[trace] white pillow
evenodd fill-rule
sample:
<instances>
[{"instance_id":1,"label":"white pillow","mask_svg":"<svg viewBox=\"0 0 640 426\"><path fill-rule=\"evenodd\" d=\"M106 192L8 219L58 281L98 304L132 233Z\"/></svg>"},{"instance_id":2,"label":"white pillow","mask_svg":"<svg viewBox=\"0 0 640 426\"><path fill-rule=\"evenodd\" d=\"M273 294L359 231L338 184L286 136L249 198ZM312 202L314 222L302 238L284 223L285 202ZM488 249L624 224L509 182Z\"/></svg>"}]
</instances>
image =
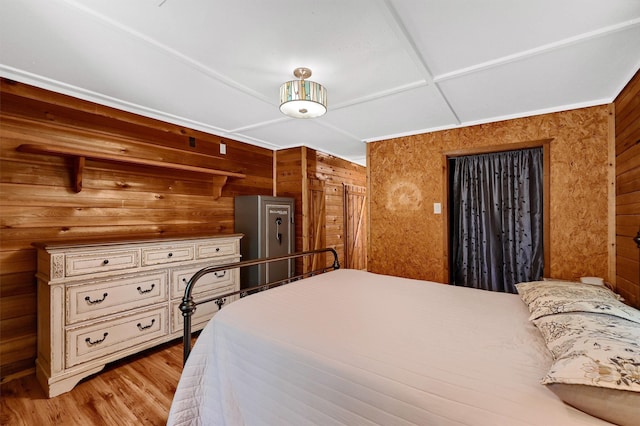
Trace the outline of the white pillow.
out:
<instances>
[{"instance_id":1,"label":"white pillow","mask_svg":"<svg viewBox=\"0 0 640 426\"><path fill-rule=\"evenodd\" d=\"M603 286L589 284L559 281L536 281L516 284L516 288L521 298L527 305L531 314L529 319L533 320L548 315L570 312L582 312L601 313L616 316L631 321L640 323L640 311L621 302L615 293Z\"/></svg>"},{"instance_id":2,"label":"white pillow","mask_svg":"<svg viewBox=\"0 0 640 426\"><path fill-rule=\"evenodd\" d=\"M565 313L545 316L535 320L535 324L541 332L555 360L549 371L542 381L566 403L589 414L620 425L638 425L640 421L640 324L613 316L590 313Z\"/></svg>"}]
</instances>

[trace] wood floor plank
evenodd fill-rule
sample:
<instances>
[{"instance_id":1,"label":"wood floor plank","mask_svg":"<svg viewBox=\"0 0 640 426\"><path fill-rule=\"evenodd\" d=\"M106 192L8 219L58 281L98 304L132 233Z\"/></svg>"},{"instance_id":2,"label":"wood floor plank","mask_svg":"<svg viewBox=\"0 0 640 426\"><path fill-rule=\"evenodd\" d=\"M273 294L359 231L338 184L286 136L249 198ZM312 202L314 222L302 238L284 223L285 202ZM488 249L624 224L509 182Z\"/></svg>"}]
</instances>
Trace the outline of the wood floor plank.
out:
<instances>
[{"instance_id":1,"label":"wood floor plank","mask_svg":"<svg viewBox=\"0 0 640 426\"><path fill-rule=\"evenodd\" d=\"M0 425L23 426L38 426L59 425L63 426L116 425L165 425L172 400L182 369L182 341L173 341L142 353L108 365L105 370L80 382L72 391L53 398L47 398L33 374L4 384L0 387Z\"/></svg>"}]
</instances>

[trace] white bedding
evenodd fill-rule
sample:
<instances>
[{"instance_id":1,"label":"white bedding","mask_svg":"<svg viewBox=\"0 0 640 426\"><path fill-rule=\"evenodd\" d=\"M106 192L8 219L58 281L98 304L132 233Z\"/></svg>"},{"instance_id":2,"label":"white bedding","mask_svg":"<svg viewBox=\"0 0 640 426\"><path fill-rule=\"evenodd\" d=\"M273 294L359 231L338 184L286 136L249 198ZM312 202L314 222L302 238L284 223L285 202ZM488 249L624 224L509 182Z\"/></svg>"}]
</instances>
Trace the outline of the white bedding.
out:
<instances>
[{"instance_id":1,"label":"white bedding","mask_svg":"<svg viewBox=\"0 0 640 426\"><path fill-rule=\"evenodd\" d=\"M185 367L176 392L168 420L170 425L397 425L603 425L607 423L567 406L539 382L551 365L551 358L538 331L528 320L528 310L518 296L393 277L352 270L338 270L247 297L222 309L201 333Z\"/></svg>"}]
</instances>

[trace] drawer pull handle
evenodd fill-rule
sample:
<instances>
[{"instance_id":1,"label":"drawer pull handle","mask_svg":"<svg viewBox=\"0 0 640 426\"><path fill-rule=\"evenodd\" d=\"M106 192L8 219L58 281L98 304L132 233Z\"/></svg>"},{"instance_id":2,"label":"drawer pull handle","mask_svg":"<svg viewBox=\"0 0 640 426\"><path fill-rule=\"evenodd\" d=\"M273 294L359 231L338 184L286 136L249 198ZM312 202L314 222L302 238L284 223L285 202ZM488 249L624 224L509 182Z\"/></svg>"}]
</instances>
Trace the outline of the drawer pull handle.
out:
<instances>
[{"instance_id":1,"label":"drawer pull handle","mask_svg":"<svg viewBox=\"0 0 640 426\"><path fill-rule=\"evenodd\" d=\"M140 323L137 324L138 329L141 331L151 328L155 322L155 317L148 326L144 326Z\"/></svg>"},{"instance_id":2,"label":"drawer pull handle","mask_svg":"<svg viewBox=\"0 0 640 426\"><path fill-rule=\"evenodd\" d=\"M139 286L137 289L140 294L145 294L150 292L154 289L155 285L154 283L153 283L150 288L146 290L141 290L143 289Z\"/></svg>"},{"instance_id":3,"label":"drawer pull handle","mask_svg":"<svg viewBox=\"0 0 640 426\"><path fill-rule=\"evenodd\" d=\"M174 254L170 252L169 254L168 252L168 256L170 259L173 255Z\"/></svg>"},{"instance_id":4,"label":"drawer pull handle","mask_svg":"<svg viewBox=\"0 0 640 426\"><path fill-rule=\"evenodd\" d=\"M103 338L95 341L91 341L91 340L88 336L85 340L88 346L92 346L97 345L105 341L106 337L108 336L108 332L106 332L103 334Z\"/></svg>"},{"instance_id":5,"label":"drawer pull handle","mask_svg":"<svg viewBox=\"0 0 640 426\"><path fill-rule=\"evenodd\" d=\"M109 261L108 259L104 259L102 263L104 264L102 265L106 265L110 262Z\"/></svg>"},{"instance_id":6,"label":"drawer pull handle","mask_svg":"<svg viewBox=\"0 0 640 426\"><path fill-rule=\"evenodd\" d=\"M215 277L217 278L221 278L225 276L227 271L226 270L219 273L220 272L214 272Z\"/></svg>"},{"instance_id":7,"label":"drawer pull handle","mask_svg":"<svg viewBox=\"0 0 640 426\"><path fill-rule=\"evenodd\" d=\"M101 303L105 300L108 295L109 294L105 292L103 295L103 297L101 299L91 300L90 296L86 296L85 299L85 300L89 305L93 305Z\"/></svg>"},{"instance_id":8,"label":"drawer pull handle","mask_svg":"<svg viewBox=\"0 0 640 426\"><path fill-rule=\"evenodd\" d=\"M218 246L215 251L218 252L220 251L220 249Z\"/></svg>"}]
</instances>

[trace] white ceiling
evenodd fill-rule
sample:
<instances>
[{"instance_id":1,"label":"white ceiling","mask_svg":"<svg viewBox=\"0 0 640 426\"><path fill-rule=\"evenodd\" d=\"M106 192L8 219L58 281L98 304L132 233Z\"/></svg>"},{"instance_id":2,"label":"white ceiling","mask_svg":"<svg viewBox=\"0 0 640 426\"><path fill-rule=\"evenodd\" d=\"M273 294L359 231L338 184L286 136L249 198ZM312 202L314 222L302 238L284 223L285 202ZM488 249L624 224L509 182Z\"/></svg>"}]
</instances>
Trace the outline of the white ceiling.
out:
<instances>
[{"instance_id":1,"label":"white ceiling","mask_svg":"<svg viewBox=\"0 0 640 426\"><path fill-rule=\"evenodd\" d=\"M640 0L139 0L0 0L0 75L9 78L155 118L272 149L304 145L362 164L366 163L364 142L611 102L640 67ZM329 112L321 118L304 120L287 118L278 110L278 93L280 84L293 78L293 69L302 66L312 68L312 79L328 88Z\"/></svg>"}]
</instances>

